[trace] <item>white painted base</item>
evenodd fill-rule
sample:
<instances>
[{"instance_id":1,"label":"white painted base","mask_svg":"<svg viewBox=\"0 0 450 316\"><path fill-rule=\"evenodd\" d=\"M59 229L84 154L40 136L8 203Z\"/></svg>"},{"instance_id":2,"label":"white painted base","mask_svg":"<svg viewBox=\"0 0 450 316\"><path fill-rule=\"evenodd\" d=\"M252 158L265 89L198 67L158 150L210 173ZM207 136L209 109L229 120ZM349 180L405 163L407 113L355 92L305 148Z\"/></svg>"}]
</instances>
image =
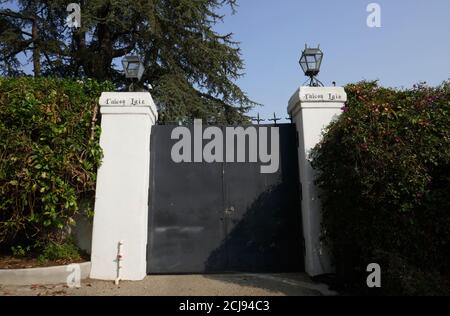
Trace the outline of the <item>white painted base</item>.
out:
<instances>
[{"instance_id":1,"label":"white painted base","mask_svg":"<svg viewBox=\"0 0 450 316\"><path fill-rule=\"evenodd\" d=\"M100 99L102 118L102 132L100 142L104 156L102 164L98 171L91 259L92 265L90 277L94 279L111 280L143 280L146 275L146 261L147 239L149 171L150 161L150 140L151 128L157 120L157 112L150 93L103 93ZM121 263L118 265L118 245L123 242Z\"/></svg>"},{"instance_id":2,"label":"white painted base","mask_svg":"<svg viewBox=\"0 0 450 316\"><path fill-rule=\"evenodd\" d=\"M329 253L321 240L321 233L322 211L321 205L318 195L318 190L314 184L315 178L314 170L312 169L309 157L311 151L321 140L323 130L332 120L337 118L342 113L341 109L347 100L346 93L342 87L301 87L291 98L289 102L288 111L293 118L296 125L299 138L299 166L302 191L302 213L303 231L305 243L305 270L311 276L321 275L334 272Z\"/></svg>"}]
</instances>

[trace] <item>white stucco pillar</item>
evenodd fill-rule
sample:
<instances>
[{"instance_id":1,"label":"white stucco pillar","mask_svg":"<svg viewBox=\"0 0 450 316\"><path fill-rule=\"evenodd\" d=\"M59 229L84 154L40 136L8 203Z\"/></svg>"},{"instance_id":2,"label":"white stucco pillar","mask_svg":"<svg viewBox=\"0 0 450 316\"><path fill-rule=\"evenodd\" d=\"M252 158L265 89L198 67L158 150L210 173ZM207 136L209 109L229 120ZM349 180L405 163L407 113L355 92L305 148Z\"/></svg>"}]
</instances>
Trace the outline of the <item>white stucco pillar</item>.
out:
<instances>
[{"instance_id":1,"label":"white stucco pillar","mask_svg":"<svg viewBox=\"0 0 450 316\"><path fill-rule=\"evenodd\" d=\"M118 276L118 264L117 259L119 242L123 242L119 276L121 280L142 280L146 275L147 228L150 156L150 137L151 129L157 120L157 111L150 93L144 92L129 93L106 92L101 95L100 101L102 120L101 125L102 131L100 142L104 155L101 166L98 171L91 257L92 265L90 277L94 279L115 280Z\"/></svg>"},{"instance_id":2,"label":"white stucco pillar","mask_svg":"<svg viewBox=\"0 0 450 316\"><path fill-rule=\"evenodd\" d=\"M311 149L315 147L321 140L323 130L331 121L339 116L342 112L342 108L347 100L347 95L342 87L300 87L290 99L288 109L288 113L292 116L297 128L299 143L298 153L300 177L302 192L302 214L303 230L305 245L305 270L311 276L315 276L334 272L331 262L329 253L320 240L321 234L321 222L322 216L321 205L318 195L318 191L314 183L315 179L314 171L311 166L309 156Z\"/></svg>"}]
</instances>

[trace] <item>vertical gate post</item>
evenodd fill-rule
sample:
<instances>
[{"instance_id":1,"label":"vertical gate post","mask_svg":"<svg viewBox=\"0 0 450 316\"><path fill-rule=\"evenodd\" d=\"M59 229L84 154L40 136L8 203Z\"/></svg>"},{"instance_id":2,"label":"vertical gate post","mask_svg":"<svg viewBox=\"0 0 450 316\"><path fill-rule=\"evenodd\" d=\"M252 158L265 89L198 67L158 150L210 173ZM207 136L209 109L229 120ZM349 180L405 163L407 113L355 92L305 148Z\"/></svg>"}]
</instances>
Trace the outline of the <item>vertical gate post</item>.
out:
<instances>
[{"instance_id":1,"label":"vertical gate post","mask_svg":"<svg viewBox=\"0 0 450 316\"><path fill-rule=\"evenodd\" d=\"M151 129L157 120L157 110L149 92L104 92L100 99L102 119L101 125L102 131L100 142L103 152L103 158L102 163L98 171L96 193L91 260L92 266L90 277L94 279L111 280L142 280L146 275L146 259L148 204L150 157L150 137Z\"/></svg>"},{"instance_id":2,"label":"vertical gate post","mask_svg":"<svg viewBox=\"0 0 450 316\"><path fill-rule=\"evenodd\" d=\"M321 231L322 211L318 191L314 183L315 179L314 171L312 168L309 155L312 149L321 141L322 131L331 121L339 116L342 112L342 108L347 100L347 95L342 87L300 87L290 99L288 107L288 112L292 117L298 133L299 145L298 152L300 177L302 193L302 216L303 230L305 245L305 270L311 276L315 276L334 272L331 262L329 254L321 241Z\"/></svg>"}]
</instances>

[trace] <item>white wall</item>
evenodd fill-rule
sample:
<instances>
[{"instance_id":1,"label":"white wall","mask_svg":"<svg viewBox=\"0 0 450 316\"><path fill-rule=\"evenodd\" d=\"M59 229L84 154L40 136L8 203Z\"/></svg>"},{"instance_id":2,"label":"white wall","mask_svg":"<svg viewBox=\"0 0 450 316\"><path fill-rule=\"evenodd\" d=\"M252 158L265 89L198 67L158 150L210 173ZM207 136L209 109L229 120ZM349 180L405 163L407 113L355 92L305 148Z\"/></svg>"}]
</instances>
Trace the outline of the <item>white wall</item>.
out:
<instances>
[{"instance_id":1,"label":"white wall","mask_svg":"<svg viewBox=\"0 0 450 316\"><path fill-rule=\"evenodd\" d=\"M102 164L98 171L91 257L92 268L90 277L94 279L115 280L118 274L118 268L117 259L119 242L123 242L123 249L120 273L120 280L142 280L146 275L146 266L148 203L150 154L150 140L151 128L157 120L157 112L150 93L103 93L100 100L102 119L102 132L100 142L104 155Z\"/></svg>"},{"instance_id":2,"label":"white wall","mask_svg":"<svg viewBox=\"0 0 450 316\"><path fill-rule=\"evenodd\" d=\"M291 98L289 102L288 111L292 116L296 125L299 138L299 145L298 152L300 177L302 192L302 213L303 231L305 243L305 270L311 276L315 276L330 273L334 270L332 266L329 253L321 241L321 231L322 213L321 204L318 196L319 192L314 183L315 179L315 173L311 166L309 157L311 150L321 141L323 129L334 119L342 113L341 109L347 100L346 93L342 87L300 87Z\"/></svg>"}]
</instances>

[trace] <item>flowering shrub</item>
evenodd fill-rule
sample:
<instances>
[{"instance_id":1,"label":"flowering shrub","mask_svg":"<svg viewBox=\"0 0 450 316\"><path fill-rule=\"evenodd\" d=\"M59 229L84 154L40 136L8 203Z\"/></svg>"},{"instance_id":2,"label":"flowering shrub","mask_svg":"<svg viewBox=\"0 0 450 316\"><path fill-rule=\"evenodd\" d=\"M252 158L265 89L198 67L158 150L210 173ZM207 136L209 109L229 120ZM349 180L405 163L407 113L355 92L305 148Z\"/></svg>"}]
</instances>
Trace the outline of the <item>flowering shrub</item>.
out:
<instances>
[{"instance_id":1,"label":"flowering shrub","mask_svg":"<svg viewBox=\"0 0 450 316\"><path fill-rule=\"evenodd\" d=\"M68 80L23 78L0 78L0 245L2 249L20 245L20 249L30 250L34 247L44 247L49 241L63 238L66 225L75 225L74 216L78 210L78 204L82 196L93 192L95 188L96 172L102 156L101 148L98 144L100 129L96 121L98 98L102 91L113 89L109 83L101 84L91 80L85 82Z\"/></svg>"},{"instance_id":2,"label":"flowering shrub","mask_svg":"<svg viewBox=\"0 0 450 316\"><path fill-rule=\"evenodd\" d=\"M366 268L369 263L379 263L382 268L382 294L437 294L449 291L450 259L450 82L444 82L441 86L433 88L420 83L409 90L397 90L379 87L376 81L347 85L348 100L341 117L327 128L324 139L312 152L313 166L318 172L317 183L321 190L324 220L323 224L324 238L328 243L334 255L340 281L344 285L365 287Z\"/></svg>"}]
</instances>

